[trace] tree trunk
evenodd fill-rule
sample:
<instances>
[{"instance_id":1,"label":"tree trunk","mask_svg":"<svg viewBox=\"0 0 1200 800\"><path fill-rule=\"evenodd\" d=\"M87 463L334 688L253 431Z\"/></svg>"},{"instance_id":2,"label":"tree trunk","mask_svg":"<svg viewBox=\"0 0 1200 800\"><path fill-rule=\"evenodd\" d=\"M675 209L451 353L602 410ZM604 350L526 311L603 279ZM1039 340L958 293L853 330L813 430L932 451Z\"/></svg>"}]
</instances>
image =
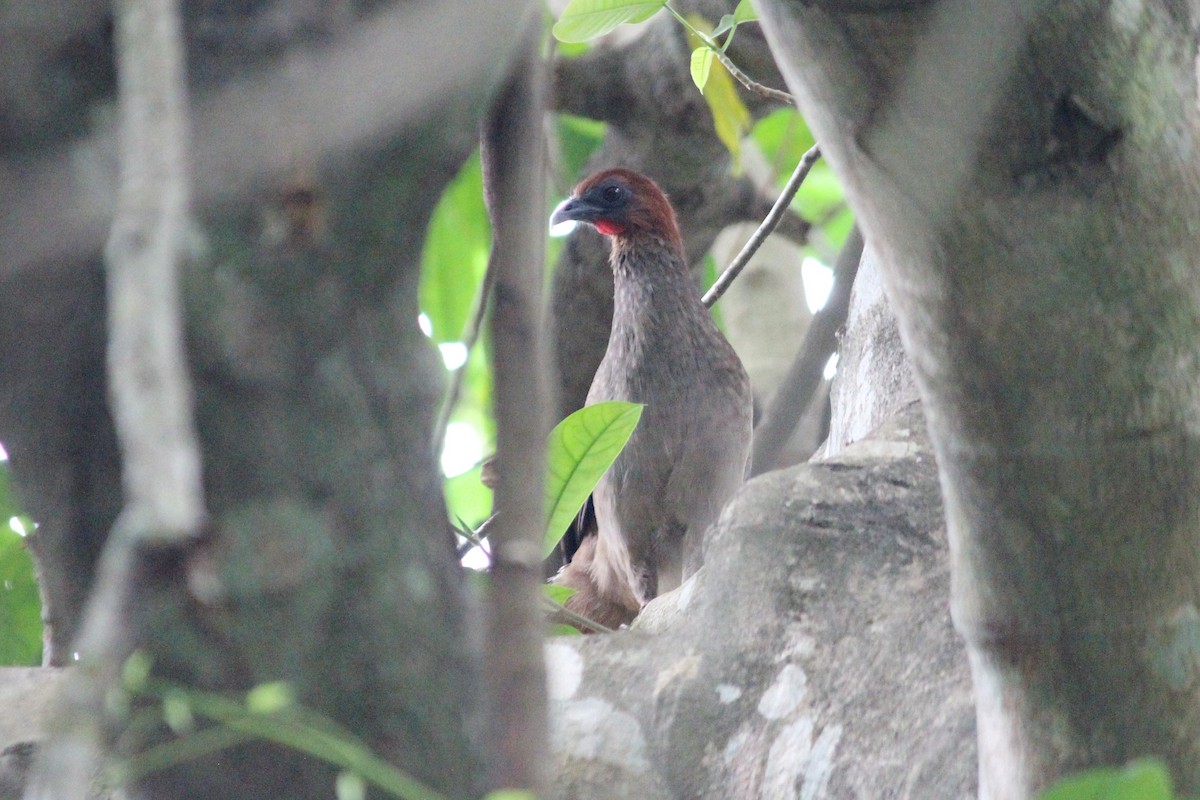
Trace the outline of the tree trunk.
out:
<instances>
[{"instance_id":1,"label":"tree trunk","mask_svg":"<svg viewBox=\"0 0 1200 800\"><path fill-rule=\"evenodd\" d=\"M181 289L210 524L201 542L117 544L106 549L80 638L65 624L56 631L56 650L69 659L72 640L84 665L100 654L140 650L152 660L154 677L197 689L241 691L267 681L287 680L300 703L335 720L381 757L451 797L477 797L481 783L479 642L470 635L468 588L454 550L429 434L443 370L417 323L417 277L424 229L441 190L477 142L479 117L517 43L493 32L523 14L529 3L440 3L373 6L352 19L334 3L308 19L294 7L287 16L314 38L279 61L263 54L290 40L275 28L277 4L241 7L235 26L222 5L188 8L197 207ZM0 191L19 200L1 226L4 354L6 382L0 424L23 494L42 524L43 559L72 553L75 560L58 568L80 587L91 585L100 543L118 502L111 422L103 408L103 285L95 272L106 216L76 186L83 178L105 184L104 162L87 159L114 138L101 123L90 140L70 148L55 140L22 154L23 169ZM143 797L330 798L336 768L297 750L259 743L152 772L134 782ZM65 691L66 723L55 728L28 796L61 799L85 792L94 766L76 756L97 749L130 758L171 736L167 728L132 725L102 701L116 690L114 674L78 668ZM22 343L37 332L18 328L24 309L55 337L27 350ZM69 623L79 619L82 591L55 598ZM89 269L54 269L44 264L74 257ZM224 37L220 57L211 54L212 36ZM49 209L37 199L61 192ZM68 359L35 358L62 349Z\"/></svg>"},{"instance_id":2,"label":"tree trunk","mask_svg":"<svg viewBox=\"0 0 1200 800\"><path fill-rule=\"evenodd\" d=\"M1200 792L1200 682L1195 642L1200 625L1200 357L1200 282L1195 235L1200 219L1200 156L1197 152L1196 23L1192 8L1173 3L913 3L763 0L764 27L800 106L848 191L868 240L878 254L925 405L945 496L952 554L954 618L968 646L977 699L982 797L992 800L1026 799L1069 771L1150 754L1165 758L1181 792Z\"/></svg>"}]
</instances>

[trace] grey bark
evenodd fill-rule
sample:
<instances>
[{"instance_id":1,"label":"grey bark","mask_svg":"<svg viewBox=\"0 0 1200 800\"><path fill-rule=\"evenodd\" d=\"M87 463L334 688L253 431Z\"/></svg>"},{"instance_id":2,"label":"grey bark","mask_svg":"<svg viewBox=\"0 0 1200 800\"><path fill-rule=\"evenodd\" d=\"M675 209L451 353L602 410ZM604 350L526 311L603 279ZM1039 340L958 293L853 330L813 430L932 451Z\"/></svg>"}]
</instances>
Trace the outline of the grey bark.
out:
<instances>
[{"instance_id":1,"label":"grey bark","mask_svg":"<svg viewBox=\"0 0 1200 800\"><path fill-rule=\"evenodd\" d=\"M190 177L186 164L189 136L182 36L178 4L172 0L124 0L115 6L118 58L121 168L117 211L105 250L109 341L107 363L123 466L124 506L120 526L126 534L146 542L195 538L205 521L200 460L193 417L192 388L185 368L179 285L190 196Z\"/></svg>"},{"instance_id":2,"label":"grey bark","mask_svg":"<svg viewBox=\"0 0 1200 800\"><path fill-rule=\"evenodd\" d=\"M830 431L822 449L824 455L835 456L847 445L864 437L904 407L920 398L900 338L895 317L884 290L879 259L872 247L866 246L851 294L846 326L839 340L837 371L832 386Z\"/></svg>"},{"instance_id":3,"label":"grey bark","mask_svg":"<svg viewBox=\"0 0 1200 800\"><path fill-rule=\"evenodd\" d=\"M51 745L41 753L29 796L84 800L92 794L92 779L102 768L106 702L120 681L122 666L139 642L127 620L130 601L139 588L128 580L142 548L157 549L194 543L206 522L190 382L185 370L179 284L190 185L186 167L188 132L181 26L178 7L173 0L115 3L120 119L121 163L117 213L105 251L108 318L107 362L115 420L121 446L123 511L106 546L79 645L86 666L73 673L62 715L73 719L73 727L59 726ZM48 649L50 660L58 658L52 629Z\"/></svg>"},{"instance_id":4,"label":"grey bark","mask_svg":"<svg viewBox=\"0 0 1200 800\"><path fill-rule=\"evenodd\" d=\"M1200 695L1195 644L1200 564L1200 457L1197 450L1200 309L1195 234L1200 217L1195 7L1177 3L904 3L784 2L763 2L764 24L793 92L846 189L880 263L925 404L947 504L956 626L968 645L977 698L982 796L991 800L1029 798L1066 772L1152 753L1165 759L1181 792L1200 791Z\"/></svg>"}]
</instances>

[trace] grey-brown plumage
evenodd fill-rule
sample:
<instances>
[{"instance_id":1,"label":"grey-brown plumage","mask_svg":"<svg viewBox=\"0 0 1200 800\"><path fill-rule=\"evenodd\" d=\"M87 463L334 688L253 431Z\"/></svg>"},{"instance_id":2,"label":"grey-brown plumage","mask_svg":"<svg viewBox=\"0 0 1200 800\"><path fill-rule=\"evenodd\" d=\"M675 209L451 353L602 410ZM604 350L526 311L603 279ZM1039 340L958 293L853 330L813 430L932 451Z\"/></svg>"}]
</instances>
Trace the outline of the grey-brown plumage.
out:
<instances>
[{"instance_id":1,"label":"grey-brown plumage","mask_svg":"<svg viewBox=\"0 0 1200 800\"><path fill-rule=\"evenodd\" d=\"M577 219L611 237L615 292L613 322L608 348L588 393L587 404L613 399L645 403L642 419L625 450L595 489L594 500L599 533L593 551L564 568L558 580L578 590L567 606L584 613L606 603L620 607L631 619L641 604L674 587L700 566L702 537L744 478L751 440L752 402L749 380L739 358L711 319L687 266L675 217L667 199L650 179L629 170L605 170L585 180L553 214L552 222Z\"/></svg>"}]
</instances>

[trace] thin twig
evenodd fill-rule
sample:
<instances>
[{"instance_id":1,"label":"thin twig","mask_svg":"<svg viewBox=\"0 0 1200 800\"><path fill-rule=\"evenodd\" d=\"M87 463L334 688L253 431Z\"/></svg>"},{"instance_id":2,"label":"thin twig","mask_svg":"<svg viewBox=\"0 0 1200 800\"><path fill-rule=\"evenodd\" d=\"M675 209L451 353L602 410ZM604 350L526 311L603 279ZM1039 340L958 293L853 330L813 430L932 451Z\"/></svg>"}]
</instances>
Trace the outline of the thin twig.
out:
<instances>
[{"instance_id":1,"label":"thin twig","mask_svg":"<svg viewBox=\"0 0 1200 800\"><path fill-rule=\"evenodd\" d=\"M490 563L491 555L490 551L485 545L484 540L497 518L497 514L493 513L473 531L460 518L459 521L462 527L455 528L455 533L466 540L466 544L461 546L456 550L456 554L459 559L463 558L472 548L478 547L488 558Z\"/></svg>"},{"instance_id":2,"label":"thin twig","mask_svg":"<svg viewBox=\"0 0 1200 800\"><path fill-rule=\"evenodd\" d=\"M614 633L614 630L583 615L569 609L555 602L546 596L543 601L552 609L553 613L559 616L578 627L581 625L599 633Z\"/></svg>"},{"instance_id":3,"label":"thin twig","mask_svg":"<svg viewBox=\"0 0 1200 800\"><path fill-rule=\"evenodd\" d=\"M762 97L780 102L795 107L795 99L790 93L767 86L753 80L738 68L725 52L713 47L713 51L720 62L733 77L746 88Z\"/></svg>"},{"instance_id":4,"label":"thin twig","mask_svg":"<svg viewBox=\"0 0 1200 800\"><path fill-rule=\"evenodd\" d=\"M457 369L451 371L449 381L432 434L432 445L435 455L439 454L444 441L449 420L461 397L464 378L488 308L492 289L495 280L494 257L490 257L481 283L475 298L471 317L463 333L461 341L466 349L467 357Z\"/></svg>"},{"instance_id":5,"label":"thin twig","mask_svg":"<svg viewBox=\"0 0 1200 800\"><path fill-rule=\"evenodd\" d=\"M710 307L722 296L744 268L750 259L776 227L783 216L812 167L820 157L819 146L815 145L804 154L781 194L764 220L735 258L703 297L702 302L706 307Z\"/></svg>"},{"instance_id":6,"label":"thin twig","mask_svg":"<svg viewBox=\"0 0 1200 800\"><path fill-rule=\"evenodd\" d=\"M145 687L144 694L161 697L173 692L185 702L192 713L214 721L231 734L246 739L262 739L302 753L358 775L365 781L376 786L389 796L406 798L417 797L432 800L446 800L445 796L415 777L392 765L375 753L362 741L331 719L297 704L288 706L273 713L258 713L248 709L245 703L214 693L180 688L164 682L153 682ZM167 755L194 755L168 751ZM150 751L153 755L161 746Z\"/></svg>"}]
</instances>

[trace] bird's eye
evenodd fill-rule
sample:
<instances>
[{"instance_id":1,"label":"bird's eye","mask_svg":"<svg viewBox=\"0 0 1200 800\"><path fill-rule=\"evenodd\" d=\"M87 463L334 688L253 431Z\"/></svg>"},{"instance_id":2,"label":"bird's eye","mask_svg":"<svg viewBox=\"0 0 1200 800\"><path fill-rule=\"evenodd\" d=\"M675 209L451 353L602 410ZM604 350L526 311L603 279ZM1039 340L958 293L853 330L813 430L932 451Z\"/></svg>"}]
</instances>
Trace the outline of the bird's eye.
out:
<instances>
[{"instance_id":1,"label":"bird's eye","mask_svg":"<svg viewBox=\"0 0 1200 800\"><path fill-rule=\"evenodd\" d=\"M620 201L623 196L623 190L620 186L614 185L609 185L602 190L602 199L609 204L614 204Z\"/></svg>"}]
</instances>

